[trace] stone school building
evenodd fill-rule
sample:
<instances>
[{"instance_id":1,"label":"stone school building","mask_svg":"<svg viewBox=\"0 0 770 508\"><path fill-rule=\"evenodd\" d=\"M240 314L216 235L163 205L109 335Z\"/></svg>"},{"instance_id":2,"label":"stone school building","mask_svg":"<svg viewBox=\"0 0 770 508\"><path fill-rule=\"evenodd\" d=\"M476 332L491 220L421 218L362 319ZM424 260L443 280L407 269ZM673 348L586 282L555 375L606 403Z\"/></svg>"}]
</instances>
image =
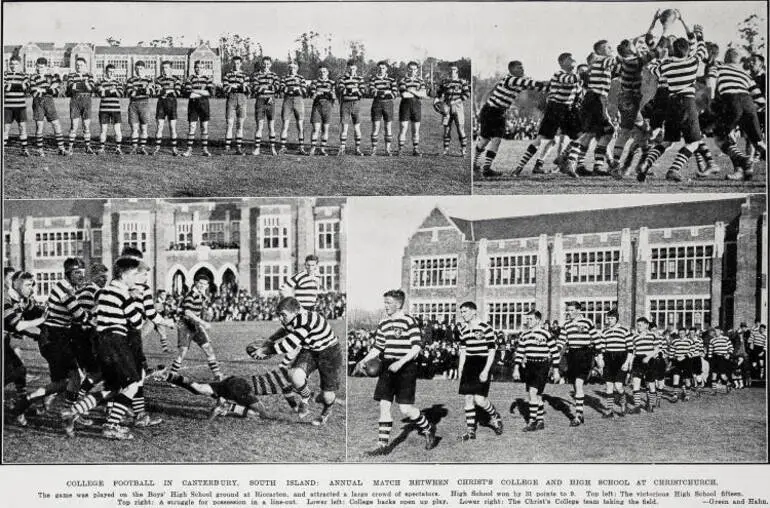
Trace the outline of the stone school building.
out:
<instances>
[{"instance_id":1,"label":"stone school building","mask_svg":"<svg viewBox=\"0 0 770 508\"><path fill-rule=\"evenodd\" d=\"M765 195L751 195L742 198L548 214L473 220L451 217L436 207L407 242L402 261L402 286L408 294L408 312L438 322L454 321L460 303L468 299L476 302L484 319L497 329L511 331L522 328L525 314L533 307L541 311L545 319L564 322L566 302L580 301L586 316L602 327L606 313L616 307L622 324L631 325L638 316L651 317L659 326L734 327L742 321L767 320L767 216Z\"/></svg>"}]
</instances>

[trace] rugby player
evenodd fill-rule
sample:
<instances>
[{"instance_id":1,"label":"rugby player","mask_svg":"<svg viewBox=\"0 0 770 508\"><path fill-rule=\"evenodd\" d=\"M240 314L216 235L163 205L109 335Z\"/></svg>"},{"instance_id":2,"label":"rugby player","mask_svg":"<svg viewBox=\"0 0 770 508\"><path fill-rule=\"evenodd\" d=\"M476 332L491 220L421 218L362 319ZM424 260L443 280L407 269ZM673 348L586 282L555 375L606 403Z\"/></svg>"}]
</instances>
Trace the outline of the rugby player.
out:
<instances>
[{"instance_id":1,"label":"rugby player","mask_svg":"<svg viewBox=\"0 0 770 508\"><path fill-rule=\"evenodd\" d=\"M236 55L232 59L233 70L227 73L223 78L223 88L226 95L226 120L227 124L225 142L225 152L229 152L232 142L234 126L235 127L236 143L236 155L245 155L242 149L243 135L244 124L247 116L247 95L249 91L249 78L245 73L242 67L243 62L241 57Z\"/></svg>"},{"instance_id":2,"label":"rugby player","mask_svg":"<svg viewBox=\"0 0 770 508\"><path fill-rule=\"evenodd\" d=\"M347 72L337 80L337 92L340 102L340 118L341 126L339 155L345 155L349 124L353 124L355 147L355 155L363 155L360 148L362 135L359 115L360 113L360 100L365 94L365 87L363 78L358 73L358 66L354 60L347 61Z\"/></svg>"},{"instance_id":3,"label":"rugby player","mask_svg":"<svg viewBox=\"0 0 770 508\"><path fill-rule=\"evenodd\" d=\"M494 177L503 174L491 168L506 130L506 113L521 92L526 89L544 90L548 83L534 81L525 77L523 64L519 61L514 60L508 63L508 75L496 84L480 111L478 120L480 125L479 136L475 147L474 162L474 172L479 173L486 177Z\"/></svg>"},{"instance_id":4,"label":"rugby player","mask_svg":"<svg viewBox=\"0 0 770 508\"><path fill-rule=\"evenodd\" d=\"M325 318L316 312L304 309L296 298L288 297L281 300L277 307L279 318L286 332L280 340L265 345L258 349L255 358L262 359L275 354L286 354L281 367L288 367L294 361L294 366L290 370L291 381L300 398L298 414L301 419L309 414L308 405L311 393L307 385L307 378L317 369L319 373L323 408L321 413L312 423L318 426L324 425L330 417L336 398L335 392L339 389L339 378L342 365L342 354L339 341Z\"/></svg>"},{"instance_id":5,"label":"rugby player","mask_svg":"<svg viewBox=\"0 0 770 508\"><path fill-rule=\"evenodd\" d=\"M161 63L161 74L155 79L155 86L158 96L156 108L156 121L157 123L154 154L158 154L161 148L163 136L163 130L166 119L168 119L170 132L172 151L172 155L177 156L179 153L177 149L177 133L176 129L177 117L177 97L181 96L182 82L178 77L173 75L171 69L172 65L171 61L166 60Z\"/></svg>"},{"instance_id":6,"label":"rugby player","mask_svg":"<svg viewBox=\"0 0 770 508\"><path fill-rule=\"evenodd\" d=\"M496 434L501 435L503 431L503 424L502 419L492 402L488 399L491 381L490 372L495 356L496 348L494 331L492 327L479 318L476 303L468 301L461 304L459 313L462 320L460 327L459 354L459 367L460 377L459 394L464 396L464 407L466 431L459 439L466 441L476 439L477 424L476 419L476 408L478 407L488 415L490 424Z\"/></svg>"},{"instance_id":7,"label":"rugby player","mask_svg":"<svg viewBox=\"0 0 770 508\"><path fill-rule=\"evenodd\" d=\"M97 83L97 93L100 97L99 114L100 133L99 137L100 141L100 146L96 154L105 154L106 146L109 125L113 126L115 138L115 154L122 154L121 146L122 142L122 130L121 126L122 120L121 107L120 100L124 93L124 87L115 76L115 66L109 63L105 68L105 75L103 79Z\"/></svg>"},{"instance_id":8,"label":"rugby player","mask_svg":"<svg viewBox=\"0 0 770 508\"><path fill-rule=\"evenodd\" d=\"M202 73L202 65L200 60L194 62L194 72L189 77L184 86L185 92L189 98L188 103L188 119L189 127L187 141L187 150L181 155L187 157L191 156L198 122L200 122L201 128L201 139L202 155L209 158L212 154L208 151L210 111L210 98L215 94L215 86L211 77Z\"/></svg>"},{"instance_id":9,"label":"rugby player","mask_svg":"<svg viewBox=\"0 0 770 508\"><path fill-rule=\"evenodd\" d=\"M283 77L280 84L283 97L282 112L281 110L282 129L280 135L280 147L278 151L279 156L287 152L286 146L291 119L292 115L295 119L298 136L298 152L301 156L306 154L304 147L304 99L307 94L307 88L305 78L298 74L298 64L295 62L289 62L289 73Z\"/></svg>"},{"instance_id":10,"label":"rugby player","mask_svg":"<svg viewBox=\"0 0 770 508\"><path fill-rule=\"evenodd\" d=\"M91 113L91 94L95 89L95 84L93 76L87 72L88 65L86 60L80 56L76 60L76 71L67 75L65 79L66 85L66 92L70 99L70 110L71 128L69 134L69 144L68 155L74 154L74 146L78 129L79 129L81 120L83 124L83 134L85 146L85 152L88 154L94 154L91 144L91 133L90 129Z\"/></svg>"},{"instance_id":11,"label":"rugby player","mask_svg":"<svg viewBox=\"0 0 770 508\"><path fill-rule=\"evenodd\" d=\"M569 426L576 427L584 423L584 384L588 377L593 365L594 359L600 370L604 367L602 351L604 347L600 332L596 328L593 322L582 315L582 309L579 302L569 302L566 306L566 313L567 319L561 328L558 340L562 351L566 346L567 350L566 356L568 368L567 376L573 380L574 388L574 412Z\"/></svg>"},{"instance_id":12,"label":"rugby player","mask_svg":"<svg viewBox=\"0 0 770 508\"><path fill-rule=\"evenodd\" d=\"M456 63L450 66L450 76L444 80L439 86L434 102L442 105L445 113L442 118L443 134L443 144L444 156L449 153L452 126L455 126L460 144L461 150L461 156L465 156L467 149L467 137L465 133L464 116L464 102L470 98L470 86L467 81L459 77L459 68Z\"/></svg>"},{"instance_id":13,"label":"rugby player","mask_svg":"<svg viewBox=\"0 0 770 508\"><path fill-rule=\"evenodd\" d=\"M36 127L35 133L37 153L41 157L45 155L43 144L43 135L45 120L52 124L59 155L67 155L63 143L63 135L58 113L55 106L54 97L58 95L61 84L61 78L56 74L48 73L48 62L46 58L41 57L36 60L35 73L29 79L31 92L33 97L32 103L33 117Z\"/></svg>"},{"instance_id":14,"label":"rugby player","mask_svg":"<svg viewBox=\"0 0 770 508\"><path fill-rule=\"evenodd\" d=\"M195 278L193 286L184 298L181 308L182 314L178 326L178 355L172 364L169 373L176 374L179 370L192 342L197 343L207 356L207 363L216 380L221 381L224 377L214 351L207 332L212 325L203 319L202 314L207 292L210 285L210 280L206 275L198 274Z\"/></svg>"},{"instance_id":15,"label":"rugby player","mask_svg":"<svg viewBox=\"0 0 770 508\"><path fill-rule=\"evenodd\" d=\"M421 157L420 146L421 100L428 95L425 83L419 73L419 65L414 61L410 61L407 66L407 75L399 81L398 87L401 99L399 106L399 119L400 127L398 137L399 155L403 152L406 142L407 131L411 124L412 134L413 156Z\"/></svg>"},{"instance_id":16,"label":"rugby player","mask_svg":"<svg viewBox=\"0 0 770 508\"><path fill-rule=\"evenodd\" d=\"M582 88L582 79L575 71L576 62L571 53L561 53L558 58L560 69L552 77L549 83L545 109L540 125L537 138L531 143L513 171L513 175L520 175L529 160L540 150L533 169L532 174L545 174L544 161L558 132L574 140L578 137L580 130L578 119L573 107L574 103Z\"/></svg>"},{"instance_id":17,"label":"rugby player","mask_svg":"<svg viewBox=\"0 0 770 508\"><path fill-rule=\"evenodd\" d=\"M354 373L362 373L364 364L377 357L382 357L382 369L379 375L373 398L379 402L378 446L367 454L375 456L388 454L390 450L389 446L390 436L393 425L392 404L396 402L401 413L406 416L424 437L426 450L433 449L438 443L435 427L415 405L415 397L418 369L415 361L421 350L421 332L416 320L411 316L403 312L405 293L400 289L387 291L384 295L384 306L386 317L379 323L375 333L375 343L370 352L355 365Z\"/></svg>"},{"instance_id":18,"label":"rugby player","mask_svg":"<svg viewBox=\"0 0 770 508\"><path fill-rule=\"evenodd\" d=\"M128 118L131 128L131 137L132 147L130 154L140 153L144 155L148 154L146 147L148 136L148 125L150 116L149 105L149 98L152 93L153 86L151 77L145 75L146 69L145 63L140 60L134 63L134 76L128 79L126 85L126 94L129 98L128 113Z\"/></svg>"},{"instance_id":19,"label":"rugby player","mask_svg":"<svg viewBox=\"0 0 770 508\"><path fill-rule=\"evenodd\" d=\"M398 88L396 80L388 75L389 68L386 61L381 61L377 63L377 73L369 80L369 94L373 99L370 112L372 124L372 130L371 139L372 147L370 155L376 155L377 147L381 125L384 123L385 154L388 156L392 155L392 142L393 138L392 129L392 121L394 114L394 101L398 93Z\"/></svg>"},{"instance_id":20,"label":"rugby player","mask_svg":"<svg viewBox=\"0 0 770 508\"><path fill-rule=\"evenodd\" d=\"M326 150L328 141L332 107L335 101L335 82L329 78L329 69L325 64L321 64L318 69L319 77L311 83L309 94L313 101L310 120L312 125L310 156L317 153L323 156L328 156Z\"/></svg>"},{"instance_id":21,"label":"rugby player","mask_svg":"<svg viewBox=\"0 0 770 508\"><path fill-rule=\"evenodd\" d=\"M541 430L545 428L544 422L545 410L542 396L549 377L557 384L560 380L559 366L560 356L557 342L548 329L542 326L542 315L539 311L532 309L525 315L527 329L522 335L515 351L513 376L514 380L524 380L529 399L528 423L522 430L526 432ZM522 377L522 367L524 372Z\"/></svg>"},{"instance_id":22,"label":"rugby player","mask_svg":"<svg viewBox=\"0 0 770 508\"><path fill-rule=\"evenodd\" d=\"M26 157L30 156L28 145L26 101L26 95L30 89L29 77L22 71L20 58L14 55L9 60L9 69L4 72L3 80L4 84L3 104L4 110L4 135L3 142L5 147L8 141L11 125L16 121L19 131L19 139L22 155Z\"/></svg>"},{"instance_id":23,"label":"rugby player","mask_svg":"<svg viewBox=\"0 0 770 508\"><path fill-rule=\"evenodd\" d=\"M262 72L255 71L251 78L251 88L252 92L256 98L255 107L255 119L257 126L255 133L255 147L252 155L259 155L263 132L266 121L268 125L269 144L272 155L278 155L275 147L276 139L274 113L275 96L280 90L280 80L279 76L271 71L272 63L272 59L268 56L262 57Z\"/></svg>"}]
</instances>

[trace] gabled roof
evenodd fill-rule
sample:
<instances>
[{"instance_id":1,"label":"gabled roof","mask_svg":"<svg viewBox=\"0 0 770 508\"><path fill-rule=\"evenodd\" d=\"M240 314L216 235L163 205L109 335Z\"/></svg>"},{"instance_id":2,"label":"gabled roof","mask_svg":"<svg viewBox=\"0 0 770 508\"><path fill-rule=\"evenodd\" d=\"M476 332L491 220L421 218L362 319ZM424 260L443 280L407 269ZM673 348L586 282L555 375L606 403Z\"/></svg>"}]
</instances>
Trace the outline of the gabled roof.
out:
<instances>
[{"instance_id":1,"label":"gabled roof","mask_svg":"<svg viewBox=\"0 0 770 508\"><path fill-rule=\"evenodd\" d=\"M452 217L452 221L465 235L470 241L477 241L483 238L490 240L537 237L542 234L552 235L558 233L565 235L620 231L625 228L636 229L643 227L654 229L709 225L719 222L729 225L739 218L744 197L718 200L639 206L623 208L603 209L480 220L473 221ZM761 195L750 199L765 199Z\"/></svg>"}]
</instances>

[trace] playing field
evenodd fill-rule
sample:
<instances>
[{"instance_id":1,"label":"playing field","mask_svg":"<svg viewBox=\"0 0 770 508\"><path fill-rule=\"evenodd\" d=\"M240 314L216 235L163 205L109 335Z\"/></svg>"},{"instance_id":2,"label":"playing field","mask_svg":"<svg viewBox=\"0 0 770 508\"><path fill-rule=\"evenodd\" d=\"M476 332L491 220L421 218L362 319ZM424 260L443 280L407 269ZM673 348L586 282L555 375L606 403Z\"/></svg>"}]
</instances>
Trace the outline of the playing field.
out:
<instances>
[{"instance_id":1,"label":"playing field","mask_svg":"<svg viewBox=\"0 0 770 508\"><path fill-rule=\"evenodd\" d=\"M765 388L752 388L714 396L707 394L689 401L672 404L664 400L661 408L651 414L630 415L612 420L602 419L598 411L598 392L604 386L590 385L586 391L586 425L571 429L564 410L571 401L569 385L547 385L545 430L532 433L523 433L527 408L524 386L520 383L493 383L490 392L491 399L503 416L506 431L499 437L489 428L480 427L476 441L462 442L458 439L465 431L462 396L457 394L458 382L445 380L419 381L417 387L417 403L428 419L438 423L437 435L442 438L435 450L425 451L423 439L406 424L395 420L391 438L396 444L389 455L373 458L365 456L365 451L375 448L377 437L378 404L372 399L376 378L348 378L348 460L380 462L475 462L536 463L696 463L763 462L767 460L766 397Z\"/></svg>"},{"instance_id":2,"label":"playing field","mask_svg":"<svg viewBox=\"0 0 770 508\"><path fill-rule=\"evenodd\" d=\"M665 173L676 155L678 147L670 149L656 164L653 171L655 175L643 183L637 182L635 176L621 180L616 180L610 177L586 177L575 179L557 172L543 175L532 175L534 160L531 160L519 176L511 176L511 172L517 165L529 144L530 140L503 140L492 168L505 174L501 178L489 179L474 177L473 191L476 194L545 194L577 193L581 194L663 192L734 192L739 193L764 192L766 176L766 161L755 164L753 180L747 182L739 181L735 182L725 180L725 175L732 172L732 163L710 140L709 145L717 164L723 169L720 174L701 179L695 177L696 169L695 159L691 158L689 165L683 173L684 180L678 183L665 180ZM555 169L552 161L555 156L555 149L551 153L545 164L545 169ZM593 162L592 150L586 159L586 167L591 169Z\"/></svg>"},{"instance_id":3,"label":"playing field","mask_svg":"<svg viewBox=\"0 0 770 508\"><path fill-rule=\"evenodd\" d=\"M4 425L3 460L8 463L126 463L159 462L168 463L191 462L318 462L341 461L345 459L345 386L342 372L342 386L338 394L338 404L326 425L322 427L313 426L310 422L320 411L320 404L311 403L311 415L300 422L280 395L261 398L274 419L268 420L246 419L230 416L208 420L208 415L215 402L212 398L195 395L169 384L152 380L146 381L145 390L148 410L165 419L160 426L132 430L136 438L132 441L111 441L101 438L98 427L79 430L75 438L67 438L61 429L59 416L48 415L28 418L30 426L22 428L6 421ZM245 346L250 342L273 332L277 327L275 323L257 322L214 323L210 334L224 374L250 376L268 371L278 365L276 359L257 363L245 354ZM44 384L48 379L47 367L30 340L26 340L23 358L34 378L29 384L34 388ZM201 350L193 345L181 373L202 382L213 379ZM156 332L145 335L145 351L151 366L171 364L175 355L161 353ZM336 321L331 324L340 338L345 336L344 321ZM310 376L309 387L318 394L318 373ZM104 413L94 411L90 414L96 422L104 422ZM13 388L9 385L5 398L12 395Z\"/></svg>"},{"instance_id":4,"label":"playing field","mask_svg":"<svg viewBox=\"0 0 770 508\"><path fill-rule=\"evenodd\" d=\"M196 141L194 157L172 157L167 125L162 153L155 156L105 154L101 156L85 155L82 140L76 144L75 155L66 158L56 155L50 125L46 124L47 157L24 158L19 155L16 126L12 127L10 145L5 154L5 198L98 197L143 197L333 195L437 195L470 193L470 157L460 158L457 136L453 133L452 154L443 157L441 117L433 111L429 98L423 101L421 135L422 158L412 157L411 133L407 136L406 155L396 157L318 156L312 157L296 155L297 132L293 124L289 131L289 153L280 157L266 155L252 156L255 128L253 105L249 110L244 133L248 156L222 155L226 128L224 99L213 99L211 105L210 148L214 156L210 158L200 156L200 143ZM369 153L371 145L370 99L361 103L362 145L364 153ZM177 127L180 149L184 150L188 131L186 100L179 100L179 119ZM335 106L330 129L330 152L335 154L339 145L339 108ZM56 103L65 133L69 130L68 100L57 98ZM311 102L305 100L305 145L308 150L312 128L309 123ZM123 100L123 128L124 144L130 141L130 127L127 123L127 100ZM92 137L97 138L99 129L96 117L98 103L93 99ZM30 147L34 148L34 127L28 106ZM149 150L154 149L155 125L150 125ZM352 126L347 137L348 153L354 149ZM280 100L277 109L276 132L280 134ZM378 145L381 153L385 153L382 130ZM154 119L155 102L152 98L150 106ZM263 133L263 142L269 141L266 129ZM394 121L394 137L398 131L398 123ZM109 145L113 139L110 129Z\"/></svg>"}]
</instances>

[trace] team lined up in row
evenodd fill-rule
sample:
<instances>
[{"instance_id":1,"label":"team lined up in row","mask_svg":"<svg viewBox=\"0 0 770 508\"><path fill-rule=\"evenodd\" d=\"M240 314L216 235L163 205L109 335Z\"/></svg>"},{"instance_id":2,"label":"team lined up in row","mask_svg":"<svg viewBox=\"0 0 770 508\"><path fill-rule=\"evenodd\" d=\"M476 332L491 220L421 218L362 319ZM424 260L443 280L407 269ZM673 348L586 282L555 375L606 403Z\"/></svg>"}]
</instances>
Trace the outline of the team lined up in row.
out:
<instances>
[{"instance_id":1,"label":"team lined up in row","mask_svg":"<svg viewBox=\"0 0 770 508\"><path fill-rule=\"evenodd\" d=\"M576 67L576 62L571 53L562 53L558 59L560 68L549 81L537 81L524 77L524 66L517 60L509 64L509 74L496 85L479 114L480 137L476 146L475 168L486 177L497 177L503 174L491 169L505 128L505 112L524 90L547 91L547 102L537 139L528 147L512 174L519 175L531 158L536 157L533 174L545 173L544 160L553 146L558 133L572 141L557 157L558 170L572 177L597 175L621 178L634 174L632 161L641 152L635 171L638 181L645 182L656 162L666 150L684 138L684 144L665 176L666 180L682 181L682 173L691 156L695 156L698 168L697 177L704 177L720 173L702 131L701 123L713 123L715 140L720 149L731 158L735 171L726 177L732 180L752 179L752 158L737 147L734 131L738 128L761 157L765 157L766 149L757 111L764 110L764 71L755 78L743 68L740 51L732 47L725 52L724 62L716 61L718 46L709 42L712 54L708 52L701 25L689 27L678 13L668 14L678 17L687 33L687 38L655 37L652 32L662 13L656 13L647 35L621 41L614 56L609 41L601 40L595 43L586 65ZM699 67L705 63L710 100L703 114L699 111L695 97ZM614 79L619 79L620 89L617 101L619 120L617 127L608 114L608 96ZM645 69L657 86L654 95L644 96L642 88ZM585 167L584 159L592 141L596 143L593 171ZM607 151L614 138L614 147L611 153Z\"/></svg>"},{"instance_id":2,"label":"team lined up in row","mask_svg":"<svg viewBox=\"0 0 770 508\"><path fill-rule=\"evenodd\" d=\"M52 124L59 154L72 155L81 120L86 154L106 152L108 130L111 124L115 134L115 153L122 154L121 98L129 97L128 120L131 127L131 153L147 154L148 126L151 121L149 98L157 96L155 154L161 150L165 121L169 122L171 148L174 155L191 156L198 122L201 124L201 143L203 156L211 156L208 147L210 113L210 98L216 96L217 89L210 75L203 74L201 63L196 61L193 73L185 81L172 74L171 61L162 62L160 76L153 78L145 74L145 64L141 61L135 62L134 75L124 83L116 77L114 65L106 65L104 78L97 82L86 70L86 60L78 58L75 71L63 79L49 72L46 58L37 59L35 74L28 75L20 71L21 63L18 57L11 57L9 71L5 72L4 141L7 141L12 123L18 122L22 154L28 156L26 122L26 97L31 94L37 153L43 157L43 130L46 120ZM298 137L298 154L304 154L304 98L312 98L310 154L326 155L333 104L339 100L341 125L339 155L345 154L349 125L353 124L356 156L361 154L360 100L371 96L372 142L371 155L376 154L381 127L384 123L385 154L392 155L394 103L400 97L398 147L400 152L404 150L408 128L412 128L413 155L419 155L421 111L421 99L427 96L427 89L416 62L409 62L406 76L399 80L389 76L387 62L379 61L377 73L367 80L359 74L355 61L348 62L346 73L335 81L330 78L328 68L321 63L316 80L308 80L298 74L296 62L289 64L289 73L281 77L271 71L272 61L268 56L262 59L262 68L250 75L242 69L242 58L235 56L232 61L233 69L224 75L221 90L226 97L226 120L225 151L229 150L235 140L236 154L245 156L243 132L250 97L255 99L255 116L257 124L252 155L260 154L264 127L267 123L270 152L274 155L286 153L290 119L295 118ZM463 102L470 97L470 84L459 76L457 65L450 67L450 76L442 81L436 92L434 107L443 117L444 151L448 154L452 127L456 127L463 154L467 143L464 124ZM62 85L70 99L71 128L67 148L53 98L59 95ZM177 99L181 97L188 97L187 112L189 126L186 151L180 153L177 148ZM101 98L99 108L100 144L95 152L91 144L91 100L93 93ZM274 120L276 97L284 97L281 109L282 128L278 144Z\"/></svg>"},{"instance_id":3,"label":"team lined up in row","mask_svg":"<svg viewBox=\"0 0 770 508\"><path fill-rule=\"evenodd\" d=\"M93 425L86 415L96 407L107 404L106 420L101 433L109 439L132 439L133 435L123 423L131 412L135 428L157 425L163 421L146 413L143 385L150 371L143 350L141 329L145 322L151 321L160 337L163 351L170 352L165 329L178 327L178 353L173 363L154 376L197 393L220 399L213 415L267 416L257 396L282 393L302 419L309 414L309 391L306 378L316 369L321 373L323 412L313 423L322 426L329 418L339 384L339 371L342 361L338 340L327 321L313 310L321 286L313 271L318 259L309 255L305 271L285 280L284 289L294 295L279 301L278 312L284 327L267 342L257 341L246 349L257 360L276 354L286 355L280 368L250 379L222 374L207 332L211 325L201 317L210 281L204 276L197 277L194 286L185 297L176 320L163 318L156 311L146 278L148 268L141 259L141 252L128 246L114 265L112 280L108 283L108 269L99 263L90 268L91 281L86 283L83 261L77 258L69 258L64 262L65 278L54 285L43 312L31 299L35 283L34 277L26 272L6 272L6 293L4 301L4 384L14 383L17 395L15 410L17 424L27 425L26 416L40 400L49 412L58 393L64 395L66 407L62 414L66 434L74 435L76 425ZM48 364L51 382L27 394L25 366L10 340L27 336L36 340L41 354ZM178 373L192 341L203 349L215 379L214 383L197 383Z\"/></svg>"},{"instance_id":4,"label":"team lined up in row","mask_svg":"<svg viewBox=\"0 0 770 508\"><path fill-rule=\"evenodd\" d=\"M548 380L559 383L561 376L559 367L562 355L566 357L566 375L574 384L574 401L571 410L571 428L584 424L584 384L594 367L602 371L606 386L607 403L603 404L603 417L608 418L640 413L642 409L642 385L646 384L647 396L646 410L652 413L658 404L669 361L673 370L674 400L689 400L688 389L704 385L702 362L708 360L716 392L723 383L728 392L734 368L732 342L724 335L711 331L707 347L697 333L680 333L667 342L661 334L653 332L648 318L639 318L633 331L619 324L617 311L608 312L606 327L600 331L591 320L583 316L579 302L569 302L566 309L567 319L557 337L543 324L541 312L533 310L526 314L526 329L518 342L515 353L514 380L524 380L529 398L528 423L523 430L529 432L544 429L545 408L542 396ZM417 320L403 312L404 293L399 289L385 293L384 307L387 317L380 322L375 332L375 344L369 353L357 363L354 372L367 373L367 364L378 357L382 362L374 397L380 404L377 447L369 453L373 455L387 454L393 421L391 407L394 401L425 437L427 450L436 446L435 427L415 406L417 371L416 359L421 349L421 334ZM491 428L499 435L504 431L502 417L489 399L490 371L494 362L496 343L493 327L481 320L474 301L460 304L459 345L460 394L464 396L464 411L467 430L461 437L462 441L476 440L477 425L476 414L478 408L488 415ZM762 324L749 340L753 358L764 366L766 347L766 328ZM628 376L631 380L633 405L627 406L625 387Z\"/></svg>"}]
</instances>

